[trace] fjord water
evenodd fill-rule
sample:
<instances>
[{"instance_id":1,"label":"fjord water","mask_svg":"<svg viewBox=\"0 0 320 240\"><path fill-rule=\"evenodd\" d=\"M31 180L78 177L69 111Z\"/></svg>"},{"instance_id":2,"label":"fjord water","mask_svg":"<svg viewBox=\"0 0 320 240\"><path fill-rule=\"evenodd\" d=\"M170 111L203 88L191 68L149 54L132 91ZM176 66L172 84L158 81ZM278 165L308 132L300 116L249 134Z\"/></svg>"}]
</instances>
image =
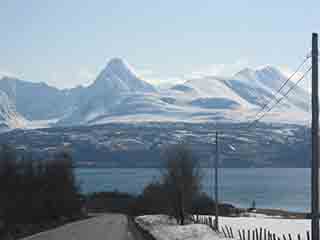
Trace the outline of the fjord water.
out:
<instances>
[{"instance_id":1,"label":"fjord water","mask_svg":"<svg viewBox=\"0 0 320 240\"><path fill-rule=\"evenodd\" d=\"M220 200L227 203L230 203L238 207L249 207L254 199L258 208L270 208L305 212L310 210L310 169L302 168L225 168L220 170L219 181ZM158 179L160 175L159 169L149 168L78 168L76 171L76 176L83 192L111 191L116 190L136 194L141 193L145 185ZM202 183L203 191L212 194L212 180L211 169L203 169L204 177Z\"/></svg>"}]
</instances>

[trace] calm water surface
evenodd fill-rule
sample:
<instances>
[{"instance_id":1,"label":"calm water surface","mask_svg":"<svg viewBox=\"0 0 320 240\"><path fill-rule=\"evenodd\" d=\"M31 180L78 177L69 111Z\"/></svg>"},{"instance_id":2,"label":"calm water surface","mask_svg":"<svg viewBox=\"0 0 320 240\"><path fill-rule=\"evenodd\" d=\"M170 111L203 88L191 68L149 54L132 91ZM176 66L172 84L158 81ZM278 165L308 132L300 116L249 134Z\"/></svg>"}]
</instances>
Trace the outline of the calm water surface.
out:
<instances>
[{"instance_id":1,"label":"calm water surface","mask_svg":"<svg viewBox=\"0 0 320 240\"><path fill-rule=\"evenodd\" d=\"M260 208L276 208L294 211L309 211L310 199L310 169L295 168L285 169L260 168L234 169L220 169L219 181L220 183L220 199L225 202L233 204L240 207L249 207L252 201L256 200L256 206ZM77 178L80 183L83 192L107 191L117 190L134 194L139 194L148 183L159 178L159 169L145 168L132 168L128 169L124 168L106 168L100 169L84 168L75 169ZM204 169L203 190L209 194L212 193L211 169Z\"/></svg>"}]
</instances>

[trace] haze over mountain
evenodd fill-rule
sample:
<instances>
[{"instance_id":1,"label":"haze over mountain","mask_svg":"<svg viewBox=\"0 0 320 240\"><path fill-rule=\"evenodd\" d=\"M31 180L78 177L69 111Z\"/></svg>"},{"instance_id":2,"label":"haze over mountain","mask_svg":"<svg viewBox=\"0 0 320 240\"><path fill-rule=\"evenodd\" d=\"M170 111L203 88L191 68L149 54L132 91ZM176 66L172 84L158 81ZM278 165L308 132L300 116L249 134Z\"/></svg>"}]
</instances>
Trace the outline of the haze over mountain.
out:
<instances>
[{"instance_id":1,"label":"haze over mountain","mask_svg":"<svg viewBox=\"0 0 320 240\"><path fill-rule=\"evenodd\" d=\"M148 121L187 121L191 122L222 121L230 121L234 122L247 121L268 101L272 98L274 94L286 77L281 71L276 68L269 66L254 70L247 68L228 78L212 76L186 80L185 82L166 89L158 89L137 76L132 68L123 59L115 58L110 60L106 66L98 75L95 81L87 87L80 87L64 90L60 90L43 83L33 83L17 79L5 77L0 80L0 93L1 107L0 116L1 124L8 129L35 126L41 120L41 123L50 122L54 125L76 125L99 124L117 121L131 121L135 122ZM284 121L288 118L286 114L293 114L296 118L291 117L288 121L298 122L307 118L309 95L304 89L297 87L286 100L268 119L272 121ZM284 92L294 84L290 82ZM285 114L280 112L286 108Z\"/></svg>"}]
</instances>

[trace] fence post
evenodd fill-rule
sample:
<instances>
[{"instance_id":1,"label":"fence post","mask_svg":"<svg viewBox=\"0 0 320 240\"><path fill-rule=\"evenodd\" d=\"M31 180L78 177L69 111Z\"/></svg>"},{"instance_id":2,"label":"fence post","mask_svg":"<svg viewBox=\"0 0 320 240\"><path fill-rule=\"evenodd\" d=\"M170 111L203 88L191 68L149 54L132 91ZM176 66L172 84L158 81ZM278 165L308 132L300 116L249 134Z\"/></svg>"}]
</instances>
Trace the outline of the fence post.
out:
<instances>
[{"instance_id":1,"label":"fence post","mask_svg":"<svg viewBox=\"0 0 320 240\"><path fill-rule=\"evenodd\" d=\"M240 240L242 240L241 231L239 229L238 232Z\"/></svg>"},{"instance_id":2,"label":"fence post","mask_svg":"<svg viewBox=\"0 0 320 240\"><path fill-rule=\"evenodd\" d=\"M226 238L228 237L222 225L221 228Z\"/></svg>"},{"instance_id":3,"label":"fence post","mask_svg":"<svg viewBox=\"0 0 320 240\"><path fill-rule=\"evenodd\" d=\"M230 226L230 229L231 237L234 238L234 236L232 228Z\"/></svg>"},{"instance_id":4,"label":"fence post","mask_svg":"<svg viewBox=\"0 0 320 240\"><path fill-rule=\"evenodd\" d=\"M227 225L225 225L225 226L227 230L228 237L231 238L231 234Z\"/></svg>"},{"instance_id":5,"label":"fence post","mask_svg":"<svg viewBox=\"0 0 320 240\"><path fill-rule=\"evenodd\" d=\"M301 240L301 238L300 234L297 235L298 239L299 240Z\"/></svg>"},{"instance_id":6,"label":"fence post","mask_svg":"<svg viewBox=\"0 0 320 240\"><path fill-rule=\"evenodd\" d=\"M239 229L238 232L240 240L242 240L241 231ZM244 239L243 238L243 240L244 240Z\"/></svg>"}]
</instances>

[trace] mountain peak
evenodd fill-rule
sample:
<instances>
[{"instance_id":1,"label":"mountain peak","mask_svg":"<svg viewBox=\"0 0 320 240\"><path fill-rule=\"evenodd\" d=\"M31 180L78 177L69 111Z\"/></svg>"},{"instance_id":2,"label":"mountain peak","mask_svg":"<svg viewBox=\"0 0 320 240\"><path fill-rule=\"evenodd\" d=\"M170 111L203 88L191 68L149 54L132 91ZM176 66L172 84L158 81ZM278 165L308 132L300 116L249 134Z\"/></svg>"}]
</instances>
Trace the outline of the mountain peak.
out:
<instances>
[{"instance_id":1,"label":"mountain peak","mask_svg":"<svg viewBox=\"0 0 320 240\"><path fill-rule=\"evenodd\" d=\"M256 67L256 72L263 72L276 73L281 74L281 72L277 67L267 64L269 65L264 65L257 68Z\"/></svg>"},{"instance_id":2,"label":"mountain peak","mask_svg":"<svg viewBox=\"0 0 320 240\"><path fill-rule=\"evenodd\" d=\"M108 65L112 65L116 66L118 65L122 66L120 65L124 66L122 65L126 66L127 64L127 62L123 59L119 57L113 57L115 58L111 58L108 63Z\"/></svg>"},{"instance_id":3,"label":"mountain peak","mask_svg":"<svg viewBox=\"0 0 320 240\"><path fill-rule=\"evenodd\" d=\"M234 78L241 80L245 79L246 80L251 80L263 77L264 78L274 79L278 79L282 77L284 75L277 67L270 65L264 65L253 69L247 67L243 69L234 75Z\"/></svg>"},{"instance_id":4,"label":"mountain peak","mask_svg":"<svg viewBox=\"0 0 320 240\"><path fill-rule=\"evenodd\" d=\"M137 75L134 70L133 67L130 66L129 63L121 58L115 57L117 58L114 58L110 59L105 69L105 71L109 72L111 75L111 73L121 75L123 76L124 74L126 75L130 75L137 78Z\"/></svg>"},{"instance_id":5,"label":"mountain peak","mask_svg":"<svg viewBox=\"0 0 320 240\"><path fill-rule=\"evenodd\" d=\"M285 76L283 72L282 72L276 67L270 65L266 65L261 67L260 67L256 69L256 73L259 78L262 79L268 80L269 78L269 81L273 80L273 81L285 78Z\"/></svg>"},{"instance_id":6,"label":"mountain peak","mask_svg":"<svg viewBox=\"0 0 320 240\"><path fill-rule=\"evenodd\" d=\"M247 67L243 69L234 75L234 78L241 80L252 80L256 78L256 72L255 70L248 67Z\"/></svg>"},{"instance_id":7,"label":"mountain peak","mask_svg":"<svg viewBox=\"0 0 320 240\"><path fill-rule=\"evenodd\" d=\"M138 77L133 68L124 60L120 58L112 58L108 63L106 67L101 71L93 85L97 86L100 90L98 91L103 91L107 90L113 93L122 92L134 92L138 91L147 92L154 91L153 86L144 81Z\"/></svg>"},{"instance_id":8,"label":"mountain peak","mask_svg":"<svg viewBox=\"0 0 320 240\"><path fill-rule=\"evenodd\" d=\"M242 74L253 73L254 71L252 68L246 67L244 68L237 73L235 74Z\"/></svg>"}]
</instances>

